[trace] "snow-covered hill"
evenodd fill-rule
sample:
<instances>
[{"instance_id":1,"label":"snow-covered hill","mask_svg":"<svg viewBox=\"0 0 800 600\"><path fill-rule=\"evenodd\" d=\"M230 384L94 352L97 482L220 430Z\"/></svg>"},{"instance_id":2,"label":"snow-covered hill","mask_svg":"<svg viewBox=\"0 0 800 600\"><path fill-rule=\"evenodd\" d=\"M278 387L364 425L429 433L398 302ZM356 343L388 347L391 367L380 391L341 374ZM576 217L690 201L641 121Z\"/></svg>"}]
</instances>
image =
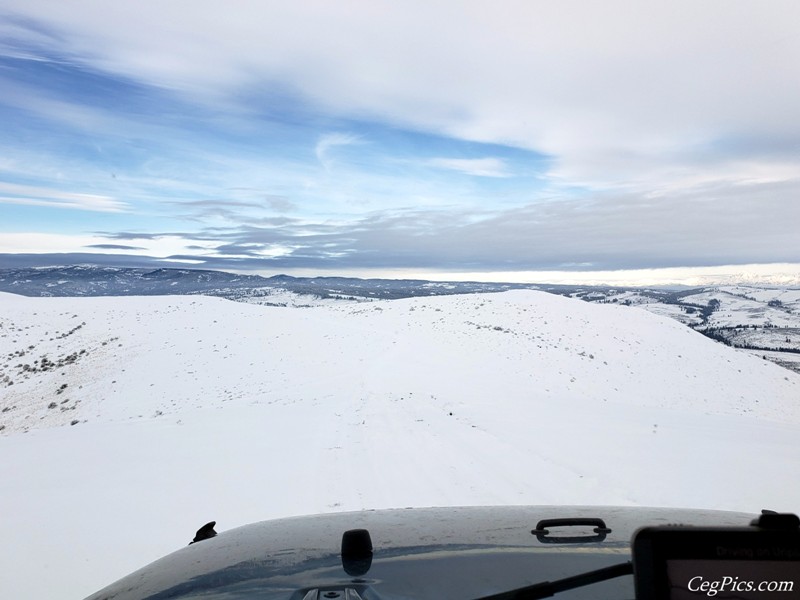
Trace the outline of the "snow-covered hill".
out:
<instances>
[{"instance_id":1,"label":"snow-covered hill","mask_svg":"<svg viewBox=\"0 0 800 600\"><path fill-rule=\"evenodd\" d=\"M205 297L30 298L0 293L0 511L13 517L4 527L15 543L2 546L0 561L13 576L0 581L0 597L76 598L85 595L133 569L188 542L199 525L216 518L219 530L271 517L366 508L478 504L611 504L681 506L756 511L764 507L798 511L800 486L792 475L800 466L800 376L744 352L718 344L671 319L622 306L593 304L541 292L513 292L320 305L312 308L258 306Z\"/></svg>"}]
</instances>

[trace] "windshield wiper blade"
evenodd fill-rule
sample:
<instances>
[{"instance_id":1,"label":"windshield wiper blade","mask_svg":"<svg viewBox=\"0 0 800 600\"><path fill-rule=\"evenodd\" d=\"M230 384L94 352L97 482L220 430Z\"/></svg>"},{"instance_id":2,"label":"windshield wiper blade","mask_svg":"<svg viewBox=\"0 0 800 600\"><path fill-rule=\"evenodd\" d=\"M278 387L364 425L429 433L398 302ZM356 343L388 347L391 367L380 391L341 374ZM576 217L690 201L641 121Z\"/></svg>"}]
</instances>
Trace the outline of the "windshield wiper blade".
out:
<instances>
[{"instance_id":1,"label":"windshield wiper blade","mask_svg":"<svg viewBox=\"0 0 800 600\"><path fill-rule=\"evenodd\" d=\"M482 597L476 600L536 600L549 597L566 590L582 587L610 579L633 574L632 561L626 562L573 576L551 582L547 581L509 591Z\"/></svg>"}]
</instances>

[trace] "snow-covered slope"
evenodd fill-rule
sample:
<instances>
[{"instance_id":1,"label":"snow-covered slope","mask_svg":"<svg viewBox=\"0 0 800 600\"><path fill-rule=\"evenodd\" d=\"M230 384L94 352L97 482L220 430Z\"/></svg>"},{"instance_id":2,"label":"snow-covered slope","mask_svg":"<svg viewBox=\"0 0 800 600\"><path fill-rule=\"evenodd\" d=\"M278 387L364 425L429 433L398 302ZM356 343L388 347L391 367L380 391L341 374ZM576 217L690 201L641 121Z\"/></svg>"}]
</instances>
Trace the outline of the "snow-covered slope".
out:
<instances>
[{"instance_id":1,"label":"snow-covered slope","mask_svg":"<svg viewBox=\"0 0 800 600\"><path fill-rule=\"evenodd\" d=\"M199 525L216 518L220 530L271 517L365 508L470 504L640 504L745 510L799 510L800 486L792 475L800 466L800 376L748 354L720 345L672 320L623 306L597 305L531 290L498 294L437 297L293 308L255 306L206 297L30 298L0 294L0 427L0 511L13 516L4 529L18 543L2 546L0 561L13 576L0 581L0 597L76 598L187 542Z\"/></svg>"}]
</instances>

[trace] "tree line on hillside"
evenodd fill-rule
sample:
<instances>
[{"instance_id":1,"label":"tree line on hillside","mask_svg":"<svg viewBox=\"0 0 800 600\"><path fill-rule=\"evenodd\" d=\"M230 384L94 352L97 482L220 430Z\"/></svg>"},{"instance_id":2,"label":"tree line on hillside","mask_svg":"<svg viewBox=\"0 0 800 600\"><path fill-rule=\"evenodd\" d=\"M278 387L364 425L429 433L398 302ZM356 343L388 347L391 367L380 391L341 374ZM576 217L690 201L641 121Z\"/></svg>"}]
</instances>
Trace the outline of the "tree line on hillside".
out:
<instances>
[{"instance_id":1,"label":"tree line on hillside","mask_svg":"<svg viewBox=\"0 0 800 600\"><path fill-rule=\"evenodd\" d=\"M708 321L712 314L720 308L721 304L718 299L711 299L706 306L700 306L700 315L702 323L694 326L693 328L709 338L729 346L749 350L779 352L793 353L800 354L800 349L795 348L773 347L753 344L746 342L734 342L726 332L738 331L749 328L756 329L760 328L765 329L775 329L779 326L769 323L759 326L742 324L734 326L722 327L703 327ZM776 300L769 303L770 306L780 306L780 301ZM791 340L787 337L787 342Z\"/></svg>"}]
</instances>

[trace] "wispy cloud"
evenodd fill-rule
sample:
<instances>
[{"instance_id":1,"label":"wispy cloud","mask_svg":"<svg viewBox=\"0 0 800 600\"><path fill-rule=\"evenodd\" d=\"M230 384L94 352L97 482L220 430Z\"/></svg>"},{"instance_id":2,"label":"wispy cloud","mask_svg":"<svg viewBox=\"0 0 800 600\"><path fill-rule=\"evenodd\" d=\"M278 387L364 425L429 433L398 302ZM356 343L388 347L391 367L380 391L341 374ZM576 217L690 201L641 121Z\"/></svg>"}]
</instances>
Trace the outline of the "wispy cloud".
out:
<instances>
[{"instance_id":1,"label":"wispy cloud","mask_svg":"<svg viewBox=\"0 0 800 600\"><path fill-rule=\"evenodd\" d=\"M319 138L315 146L315 154L317 158L326 170L329 170L332 165L332 159L330 155L331 150L335 148L355 145L364 143L363 139L359 136L347 133L326 133Z\"/></svg>"},{"instance_id":2,"label":"wispy cloud","mask_svg":"<svg viewBox=\"0 0 800 600\"><path fill-rule=\"evenodd\" d=\"M135 246L115 244L91 244L85 247L89 248L105 250L120 250L133 251L146 250L146 248L139 246Z\"/></svg>"},{"instance_id":3,"label":"wispy cloud","mask_svg":"<svg viewBox=\"0 0 800 600\"><path fill-rule=\"evenodd\" d=\"M102 250L106 254L155 257L162 258L182 254L192 255L200 261L204 254L213 254L220 242L191 238L193 237L173 234L161 234L149 236L134 236L126 239L137 239L141 243L134 245L108 243L113 237L100 235L46 234L35 232L3 233L0 237L0 253L29 254L62 253L86 253L88 249ZM194 248L190 251L190 245Z\"/></svg>"},{"instance_id":4,"label":"wispy cloud","mask_svg":"<svg viewBox=\"0 0 800 600\"><path fill-rule=\"evenodd\" d=\"M103 212L123 212L129 209L128 205L124 202L112 197L94 194L59 191L47 188L0 182L0 203L48 207Z\"/></svg>"},{"instance_id":5,"label":"wispy cloud","mask_svg":"<svg viewBox=\"0 0 800 600\"><path fill-rule=\"evenodd\" d=\"M506 164L502 159L488 157L484 158L465 159L461 158L433 158L426 163L433 167L457 171L468 175L484 177L507 177L511 176Z\"/></svg>"}]
</instances>

